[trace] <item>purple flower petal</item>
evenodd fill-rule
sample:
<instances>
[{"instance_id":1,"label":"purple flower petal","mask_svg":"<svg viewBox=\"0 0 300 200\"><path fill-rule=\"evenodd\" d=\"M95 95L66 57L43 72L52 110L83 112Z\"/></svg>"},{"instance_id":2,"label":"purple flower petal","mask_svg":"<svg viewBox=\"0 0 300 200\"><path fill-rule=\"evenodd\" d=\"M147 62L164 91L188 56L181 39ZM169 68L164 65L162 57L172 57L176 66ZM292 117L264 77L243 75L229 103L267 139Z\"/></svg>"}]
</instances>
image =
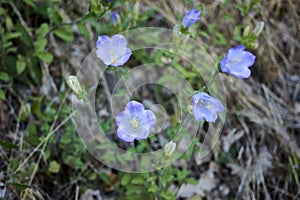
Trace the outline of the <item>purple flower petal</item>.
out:
<instances>
[{"instance_id":1,"label":"purple flower petal","mask_svg":"<svg viewBox=\"0 0 300 200\"><path fill-rule=\"evenodd\" d=\"M120 139L126 142L132 142L135 138L131 136L127 135L127 133L121 129L119 127L117 130L117 134Z\"/></svg>"},{"instance_id":2,"label":"purple flower petal","mask_svg":"<svg viewBox=\"0 0 300 200\"><path fill-rule=\"evenodd\" d=\"M144 107L143 104L140 103L136 101L131 101L129 102L128 102L125 109L129 111L130 114L134 116L136 114L140 113L144 111Z\"/></svg>"},{"instance_id":3,"label":"purple flower petal","mask_svg":"<svg viewBox=\"0 0 300 200\"><path fill-rule=\"evenodd\" d=\"M118 55L117 60L116 58L116 63L111 64L111 66L118 67L116 66L120 66L122 65L128 61L131 55L132 54L130 49L128 48L124 48L126 49L122 52L123 54L122 55ZM124 51L126 53L123 53Z\"/></svg>"},{"instance_id":4,"label":"purple flower petal","mask_svg":"<svg viewBox=\"0 0 300 200\"><path fill-rule=\"evenodd\" d=\"M145 139L149 136L150 132L150 129L148 127L144 127L140 130L140 134L135 137L135 139L140 140Z\"/></svg>"},{"instance_id":5,"label":"purple flower petal","mask_svg":"<svg viewBox=\"0 0 300 200\"><path fill-rule=\"evenodd\" d=\"M153 127L156 123L156 118L154 114L151 110L147 110L143 112L143 117L141 118L140 119L141 126L146 127L144 126Z\"/></svg>"},{"instance_id":6,"label":"purple flower petal","mask_svg":"<svg viewBox=\"0 0 300 200\"><path fill-rule=\"evenodd\" d=\"M111 39L106 35L101 35L103 36L98 36L98 39L96 43L96 47L99 48L108 41Z\"/></svg>"},{"instance_id":7,"label":"purple flower petal","mask_svg":"<svg viewBox=\"0 0 300 200\"><path fill-rule=\"evenodd\" d=\"M127 45L127 41L126 39L123 35L119 34L115 34L117 35L113 35L111 38L112 43L113 43L115 44L117 48L124 47L128 46Z\"/></svg>"}]
</instances>

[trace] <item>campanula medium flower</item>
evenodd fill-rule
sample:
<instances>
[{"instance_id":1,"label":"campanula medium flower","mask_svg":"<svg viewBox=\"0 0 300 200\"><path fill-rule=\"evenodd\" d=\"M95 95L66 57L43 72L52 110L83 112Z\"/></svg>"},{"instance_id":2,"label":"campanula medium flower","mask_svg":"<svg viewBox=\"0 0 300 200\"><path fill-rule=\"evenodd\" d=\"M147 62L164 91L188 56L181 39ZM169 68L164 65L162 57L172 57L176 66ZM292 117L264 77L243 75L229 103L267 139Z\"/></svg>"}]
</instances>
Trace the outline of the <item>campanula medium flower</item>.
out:
<instances>
[{"instance_id":1,"label":"campanula medium flower","mask_svg":"<svg viewBox=\"0 0 300 200\"><path fill-rule=\"evenodd\" d=\"M183 24L184 28L187 28L194 24L194 23L200 19L201 11L202 10L197 10L194 8L190 9L192 10L186 12L182 22L182 26Z\"/></svg>"},{"instance_id":2,"label":"campanula medium flower","mask_svg":"<svg viewBox=\"0 0 300 200\"><path fill-rule=\"evenodd\" d=\"M247 51L245 51L245 47L243 45L239 45L239 46L229 49L228 53L226 55L220 62L221 71L225 73L233 75L239 78L248 78L252 72L248 69L254 64L256 57L251 53Z\"/></svg>"},{"instance_id":3,"label":"campanula medium flower","mask_svg":"<svg viewBox=\"0 0 300 200\"><path fill-rule=\"evenodd\" d=\"M215 122L218 116L217 112L223 112L224 108L221 102L216 98L211 96L204 92L201 92L194 95L193 95L192 99L193 105L192 109L192 113L196 121L202 121L203 119L208 122Z\"/></svg>"},{"instance_id":4,"label":"campanula medium flower","mask_svg":"<svg viewBox=\"0 0 300 200\"><path fill-rule=\"evenodd\" d=\"M145 110L143 105L140 103L136 101L131 101L127 103L125 110L119 113L116 117L116 124L118 128L117 130L117 134L120 139L126 142L132 142L134 139L139 140L144 139L148 137L150 133L150 129L154 126L156 122L156 118L154 114L151 110Z\"/></svg>"},{"instance_id":5,"label":"campanula medium flower","mask_svg":"<svg viewBox=\"0 0 300 200\"><path fill-rule=\"evenodd\" d=\"M128 61L131 55L131 51L127 46L127 41L126 39L123 35L119 34L115 34L117 35L113 35L110 39L107 35L99 36L97 41L96 44L96 51L97 57L99 57L106 65L110 65L114 67L117 67L122 65Z\"/></svg>"}]
</instances>

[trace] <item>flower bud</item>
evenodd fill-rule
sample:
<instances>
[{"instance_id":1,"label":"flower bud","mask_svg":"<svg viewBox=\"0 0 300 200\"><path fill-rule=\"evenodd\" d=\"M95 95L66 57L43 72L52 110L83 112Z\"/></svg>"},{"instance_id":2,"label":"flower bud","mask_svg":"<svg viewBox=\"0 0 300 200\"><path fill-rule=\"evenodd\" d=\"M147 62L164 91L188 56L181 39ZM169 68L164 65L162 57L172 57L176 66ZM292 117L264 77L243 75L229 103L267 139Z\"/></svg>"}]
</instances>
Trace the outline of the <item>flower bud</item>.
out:
<instances>
[{"instance_id":1,"label":"flower bud","mask_svg":"<svg viewBox=\"0 0 300 200\"><path fill-rule=\"evenodd\" d=\"M253 31L256 36L258 36L262 31L264 27L264 23L265 22L261 21L260 22L259 21Z\"/></svg>"},{"instance_id":2,"label":"flower bud","mask_svg":"<svg viewBox=\"0 0 300 200\"><path fill-rule=\"evenodd\" d=\"M80 83L77 78L76 76L70 75L67 79L67 81L66 79L68 85L73 91L77 96L82 96L82 95L84 92L83 88L81 87Z\"/></svg>"},{"instance_id":3,"label":"flower bud","mask_svg":"<svg viewBox=\"0 0 300 200\"><path fill-rule=\"evenodd\" d=\"M164 152L167 157L170 157L175 150L176 148L176 143L175 143L171 141L170 142L166 144L164 148Z\"/></svg>"},{"instance_id":4,"label":"flower bud","mask_svg":"<svg viewBox=\"0 0 300 200\"><path fill-rule=\"evenodd\" d=\"M137 20L139 16L139 12L140 6L139 1L136 1L136 2L133 8L133 19L136 21Z\"/></svg>"},{"instance_id":5,"label":"flower bud","mask_svg":"<svg viewBox=\"0 0 300 200\"><path fill-rule=\"evenodd\" d=\"M247 37L248 36L250 31L250 27L247 25L244 30L243 33L243 37Z\"/></svg>"}]
</instances>

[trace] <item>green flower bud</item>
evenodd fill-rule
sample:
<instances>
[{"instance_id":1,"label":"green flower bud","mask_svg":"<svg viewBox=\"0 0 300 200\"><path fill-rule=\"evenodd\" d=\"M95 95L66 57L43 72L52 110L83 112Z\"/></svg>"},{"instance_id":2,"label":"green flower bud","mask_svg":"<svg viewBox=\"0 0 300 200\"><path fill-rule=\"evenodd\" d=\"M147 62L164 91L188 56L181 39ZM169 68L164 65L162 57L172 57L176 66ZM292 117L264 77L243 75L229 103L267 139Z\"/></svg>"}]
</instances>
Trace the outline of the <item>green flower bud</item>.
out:
<instances>
[{"instance_id":1,"label":"green flower bud","mask_svg":"<svg viewBox=\"0 0 300 200\"><path fill-rule=\"evenodd\" d=\"M258 22L253 32L254 32L254 33L257 37L262 31L264 27L264 23L265 24L263 21L259 21L261 22Z\"/></svg>"},{"instance_id":2,"label":"green flower bud","mask_svg":"<svg viewBox=\"0 0 300 200\"><path fill-rule=\"evenodd\" d=\"M244 30L243 33L243 37L247 37L249 35L250 29L249 25L247 25Z\"/></svg>"},{"instance_id":3,"label":"green flower bud","mask_svg":"<svg viewBox=\"0 0 300 200\"><path fill-rule=\"evenodd\" d=\"M81 85L76 76L70 75L67 79L67 81L66 79L68 85L78 97L83 97L84 93L85 93L84 90Z\"/></svg>"},{"instance_id":4,"label":"green flower bud","mask_svg":"<svg viewBox=\"0 0 300 200\"><path fill-rule=\"evenodd\" d=\"M171 141L170 142L166 144L164 148L164 152L167 157L170 157L175 150L176 148L176 143L175 143Z\"/></svg>"}]
</instances>

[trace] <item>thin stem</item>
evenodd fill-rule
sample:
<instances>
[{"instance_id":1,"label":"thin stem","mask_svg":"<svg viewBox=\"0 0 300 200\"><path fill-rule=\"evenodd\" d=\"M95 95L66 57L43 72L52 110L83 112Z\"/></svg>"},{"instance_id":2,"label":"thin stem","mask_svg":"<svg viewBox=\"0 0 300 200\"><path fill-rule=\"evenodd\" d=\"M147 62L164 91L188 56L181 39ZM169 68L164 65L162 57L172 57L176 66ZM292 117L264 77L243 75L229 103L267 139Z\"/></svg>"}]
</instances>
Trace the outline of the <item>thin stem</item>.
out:
<instances>
[{"instance_id":1,"label":"thin stem","mask_svg":"<svg viewBox=\"0 0 300 200\"><path fill-rule=\"evenodd\" d=\"M60 28L64 26L68 26L76 24L82 22L84 22L85 17L84 17L77 19L71 22L67 22L56 25L53 26L47 34L48 35L56 29ZM108 9L105 9L99 16L95 17L95 20L97 20L101 18L106 13Z\"/></svg>"},{"instance_id":2,"label":"thin stem","mask_svg":"<svg viewBox=\"0 0 300 200\"><path fill-rule=\"evenodd\" d=\"M42 145L49 140L50 137L57 131L72 117L74 113L71 113L67 118L63 120L63 122L59 124L56 128L47 135L40 143L30 154L19 166L14 172L14 174L15 174L22 169L22 168L34 154L36 152L37 152Z\"/></svg>"}]
</instances>

